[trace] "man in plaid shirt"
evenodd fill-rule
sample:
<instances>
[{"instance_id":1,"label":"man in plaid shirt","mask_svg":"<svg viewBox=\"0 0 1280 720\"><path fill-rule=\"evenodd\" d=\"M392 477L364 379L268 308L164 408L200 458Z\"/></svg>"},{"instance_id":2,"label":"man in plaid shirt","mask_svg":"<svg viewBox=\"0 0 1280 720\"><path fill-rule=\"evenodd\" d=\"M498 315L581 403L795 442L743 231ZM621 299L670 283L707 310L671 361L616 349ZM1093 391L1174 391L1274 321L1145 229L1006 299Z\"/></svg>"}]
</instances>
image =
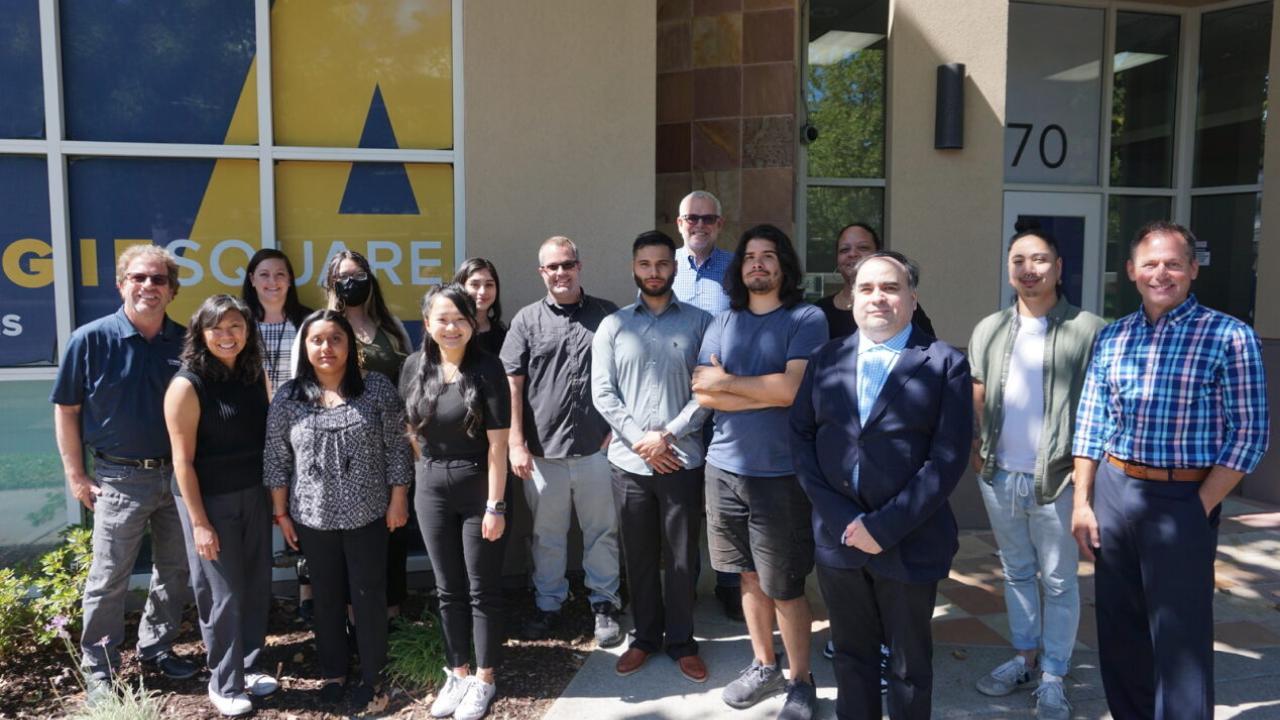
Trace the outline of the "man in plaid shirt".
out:
<instances>
[{"instance_id":1,"label":"man in plaid shirt","mask_svg":"<svg viewBox=\"0 0 1280 720\"><path fill-rule=\"evenodd\" d=\"M1077 433L1073 442L1075 491L1072 531L1084 556L1096 560L1096 608L1101 670L1108 706L1116 718L1208 718L1213 716L1213 570L1221 501L1260 462L1268 443L1269 421L1260 343L1251 326L1199 304L1189 289L1198 272L1194 235L1180 224L1158 221L1141 228L1132 244L1126 270L1142 298L1142 308L1103 329L1098 336L1077 414Z\"/></svg>"}]
</instances>

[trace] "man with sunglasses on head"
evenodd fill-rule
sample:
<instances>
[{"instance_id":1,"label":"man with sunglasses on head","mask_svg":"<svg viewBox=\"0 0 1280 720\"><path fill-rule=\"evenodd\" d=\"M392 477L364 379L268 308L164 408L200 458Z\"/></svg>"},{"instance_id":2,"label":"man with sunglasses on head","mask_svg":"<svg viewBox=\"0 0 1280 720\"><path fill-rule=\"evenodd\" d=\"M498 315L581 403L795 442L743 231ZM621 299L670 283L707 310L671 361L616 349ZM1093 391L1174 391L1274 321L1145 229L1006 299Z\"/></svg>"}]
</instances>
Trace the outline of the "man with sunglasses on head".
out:
<instances>
[{"instance_id":1,"label":"man with sunglasses on head","mask_svg":"<svg viewBox=\"0 0 1280 720\"><path fill-rule=\"evenodd\" d=\"M521 633L527 640L545 639L559 624L560 608L568 596L569 584L565 576L571 510L575 508L583 536L583 565L590 603L595 616L595 639L600 647L616 646L624 639L616 618L620 608L617 522L609 463L603 452L612 436L608 424L594 406L591 394L591 363L593 336L603 319L618 309L613 302L587 295L580 284L581 262L576 245L568 237L554 236L543 242L538 252L539 272L549 294L515 313L500 354L509 381L512 410L508 452L513 473L520 477L533 518L532 552L537 613ZM505 506L488 510L505 513Z\"/></svg>"},{"instance_id":2,"label":"man with sunglasses on head","mask_svg":"<svg viewBox=\"0 0 1280 720\"><path fill-rule=\"evenodd\" d=\"M672 290L679 301L696 307L714 316L730 308L730 300L722 282L734 254L717 246L717 241L724 224L721 203L713 194L699 189L684 197L680 204L676 224L684 243L676 252L676 265L678 270ZM717 572L715 594L728 618L740 622L745 620L742 610L740 580L737 574ZM711 431L709 421L703 433L704 446L710 443Z\"/></svg>"},{"instance_id":3,"label":"man with sunglasses on head","mask_svg":"<svg viewBox=\"0 0 1280 720\"><path fill-rule=\"evenodd\" d=\"M185 328L166 317L166 308L177 292L178 266L172 254L158 246L147 244L127 248L117 261L116 278L123 305L117 312L79 327L70 338L51 393L57 444L72 495L94 514L93 557L83 597L82 666L88 681L87 703L102 701L111 691L111 670L121 667L118 647L125 637L125 600L129 581L145 532L150 529L153 569L148 597L138 630L138 653L142 662L177 680L193 676L198 666L172 653L172 643L178 635L189 584L185 539L170 486L173 469L163 410L164 391L178 368ZM85 445L93 456L92 476L85 470Z\"/></svg>"}]
</instances>

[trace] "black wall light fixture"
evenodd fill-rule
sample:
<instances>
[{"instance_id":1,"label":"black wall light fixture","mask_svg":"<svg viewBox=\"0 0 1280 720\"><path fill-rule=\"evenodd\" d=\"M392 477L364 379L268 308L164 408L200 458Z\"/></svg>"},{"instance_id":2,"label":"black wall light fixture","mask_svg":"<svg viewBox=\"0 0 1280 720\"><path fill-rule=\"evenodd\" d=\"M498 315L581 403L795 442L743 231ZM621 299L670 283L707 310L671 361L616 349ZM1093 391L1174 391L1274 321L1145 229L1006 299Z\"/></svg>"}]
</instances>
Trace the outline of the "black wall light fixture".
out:
<instances>
[{"instance_id":1,"label":"black wall light fixture","mask_svg":"<svg viewBox=\"0 0 1280 720\"><path fill-rule=\"evenodd\" d=\"M964 90L965 66L962 62L938 65L937 72L935 129L935 149L962 149L964 145Z\"/></svg>"}]
</instances>

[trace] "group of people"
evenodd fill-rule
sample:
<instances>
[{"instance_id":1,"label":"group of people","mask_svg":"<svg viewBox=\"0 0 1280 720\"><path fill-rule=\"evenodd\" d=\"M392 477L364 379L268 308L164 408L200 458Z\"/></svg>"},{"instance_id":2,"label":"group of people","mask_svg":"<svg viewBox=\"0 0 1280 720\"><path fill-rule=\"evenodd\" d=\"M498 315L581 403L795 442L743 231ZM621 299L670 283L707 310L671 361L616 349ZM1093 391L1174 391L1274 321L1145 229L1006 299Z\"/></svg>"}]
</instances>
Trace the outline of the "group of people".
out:
<instances>
[{"instance_id":1,"label":"group of people","mask_svg":"<svg viewBox=\"0 0 1280 720\"><path fill-rule=\"evenodd\" d=\"M1006 695L1040 675L1034 694L1041 719L1070 717L1064 688L1080 614L1076 564L1080 552L1095 560L1101 664L1108 702L1117 717L1205 718L1212 715L1212 568L1220 501L1267 449L1268 417L1259 341L1247 324L1198 305L1189 288L1197 270L1192 233L1167 221L1145 226L1131 244L1128 270L1144 304L1112 325L1068 303L1061 289L1063 262L1052 236L1036 228L1017 233L1007 249L1008 278L1018 300L977 324L965 354L937 339L917 299L919 268L859 222L841 231L836 248L843 288L813 306L803 301L801 263L787 234L770 224L749 228L731 251L716 246L724 222L718 199L700 190L682 199L677 219L682 244L658 230L636 236L630 251L637 301L622 308L583 291L580 249L566 236L549 237L536 251L546 295L503 323L496 266L476 257L422 298L423 340L417 351L386 304L366 259L350 250L332 257L324 277L326 308L313 312L299 304L288 257L263 249L249 262L242 298L219 294L204 301L185 330L164 314L178 287L177 264L153 244L127 249L116 266L123 308L74 332L52 393L59 447L71 492L94 512L94 559L84 597L83 659L93 696L106 692L124 633L123 595L145 528L152 530L154 573L139 632L139 657L170 677L191 677L198 666L172 653L187 585L194 591L210 672L209 699L223 715L243 714L279 684L258 667L270 604L271 523L307 560L323 701L369 703L386 659L387 622L405 596L405 550L414 514L434 571L448 667L430 714L479 719L493 701L503 630L501 576L511 494L518 483L531 512L535 614L519 634L533 640L555 632L567 595L568 536L573 512L582 531L583 568L599 646L622 643L620 574L625 567L634 630L615 670L629 676L664 651L687 680L704 683L710 674L695 641L694 602L704 536L726 613L746 621L753 658L721 695L735 709L785 691L780 720L813 719L818 705L810 667L812 614L804 586L814 568L829 615L839 718L920 717L931 716L933 602L959 544L947 498L972 464L999 544L1015 656L975 682L985 695ZM348 688L349 637L359 651L359 680Z\"/></svg>"}]
</instances>

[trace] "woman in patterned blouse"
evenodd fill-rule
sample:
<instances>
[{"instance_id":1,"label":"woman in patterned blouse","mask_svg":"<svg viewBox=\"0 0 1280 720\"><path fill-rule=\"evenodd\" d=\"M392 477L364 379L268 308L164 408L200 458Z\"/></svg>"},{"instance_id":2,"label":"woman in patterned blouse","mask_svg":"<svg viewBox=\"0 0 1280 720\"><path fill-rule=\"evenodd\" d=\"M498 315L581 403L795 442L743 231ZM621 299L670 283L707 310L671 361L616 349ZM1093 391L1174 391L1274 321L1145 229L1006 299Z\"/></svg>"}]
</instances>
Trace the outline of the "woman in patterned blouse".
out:
<instances>
[{"instance_id":1,"label":"woman in patterned blouse","mask_svg":"<svg viewBox=\"0 0 1280 720\"><path fill-rule=\"evenodd\" d=\"M373 699L387 650L386 593L386 550L388 531L404 526L408 517L407 487L412 477L412 452L404 434L405 410L394 385L381 373L360 371L353 329L341 313L325 309L307 316L298 331L303 341L296 377L282 386L273 399L268 418L264 478L271 491L274 517L287 543L296 549L300 544L308 562L315 596L314 629L323 681L320 701L334 704L343 698L348 667L344 594L349 591L361 661L361 682L351 694L352 704L361 709Z\"/></svg>"}]
</instances>

